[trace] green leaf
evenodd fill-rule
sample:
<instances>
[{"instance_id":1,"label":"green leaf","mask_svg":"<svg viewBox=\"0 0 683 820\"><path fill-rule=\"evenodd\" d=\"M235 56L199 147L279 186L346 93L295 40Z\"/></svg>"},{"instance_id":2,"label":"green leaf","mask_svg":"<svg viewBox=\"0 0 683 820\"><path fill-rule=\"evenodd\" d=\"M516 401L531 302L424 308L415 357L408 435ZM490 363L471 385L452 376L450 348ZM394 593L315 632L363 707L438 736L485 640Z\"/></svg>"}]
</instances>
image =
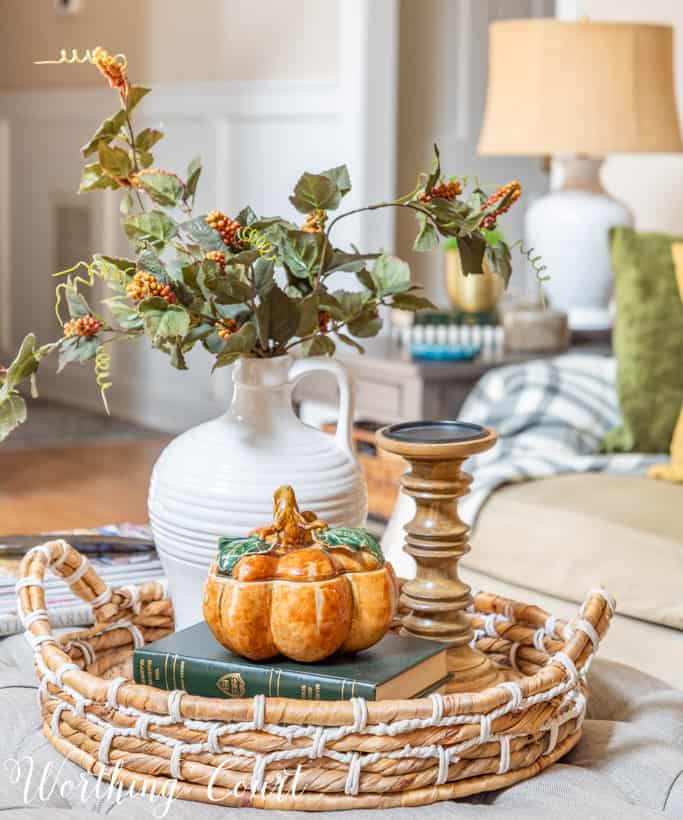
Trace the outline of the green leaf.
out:
<instances>
[{"instance_id":1,"label":"green leaf","mask_svg":"<svg viewBox=\"0 0 683 820\"><path fill-rule=\"evenodd\" d=\"M376 285L374 281L370 272L365 268L363 268L356 273L357 278L359 281L366 289L374 294L376 290Z\"/></svg>"},{"instance_id":2,"label":"green leaf","mask_svg":"<svg viewBox=\"0 0 683 820\"><path fill-rule=\"evenodd\" d=\"M140 331L144 327L142 318L136 309L132 307L120 297L113 297L104 301L107 306L115 318L119 327L124 330L129 331Z\"/></svg>"},{"instance_id":3,"label":"green leaf","mask_svg":"<svg viewBox=\"0 0 683 820\"><path fill-rule=\"evenodd\" d=\"M264 331L266 340L269 338L281 344L286 342L296 334L299 323L299 309L296 302L275 284L266 297L257 308L257 320L259 327L259 337L264 345Z\"/></svg>"},{"instance_id":4,"label":"green leaf","mask_svg":"<svg viewBox=\"0 0 683 820\"><path fill-rule=\"evenodd\" d=\"M224 271L214 263L210 262L201 263L197 281L202 292L206 298L213 298L216 303L222 305L239 305L244 304L251 298L251 288L249 284L241 279L237 269L228 269Z\"/></svg>"},{"instance_id":5,"label":"green leaf","mask_svg":"<svg viewBox=\"0 0 683 820\"><path fill-rule=\"evenodd\" d=\"M36 339L34 333L29 333L23 340L17 354L11 364L10 364L4 377L4 381L0 390L0 395L6 398L13 388L30 378L38 369L39 360L35 346Z\"/></svg>"},{"instance_id":6,"label":"green leaf","mask_svg":"<svg viewBox=\"0 0 683 820\"><path fill-rule=\"evenodd\" d=\"M397 257L384 254L375 263L371 275L376 287L377 295L381 297L410 290L412 285L409 265Z\"/></svg>"},{"instance_id":7,"label":"green leaf","mask_svg":"<svg viewBox=\"0 0 683 820\"><path fill-rule=\"evenodd\" d=\"M25 400L15 392L11 392L3 398L0 398L0 442L7 438L11 432L26 420L27 414Z\"/></svg>"},{"instance_id":8,"label":"green leaf","mask_svg":"<svg viewBox=\"0 0 683 820\"><path fill-rule=\"evenodd\" d=\"M93 163L84 166L81 173L81 177L79 187L79 193L82 193L93 190L110 188L115 189L119 187L118 183L112 178L104 174L99 163Z\"/></svg>"},{"instance_id":9,"label":"green leaf","mask_svg":"<svg viewBox=\"0 0 683 820\"><path fill-rule=\"evenodd\" d=\"M151 89L139 86L130 86L127 97L127 111L130 113L149 92Z\"/></svg>"},{"instance_id":10,"label":"green leaf","mask_svg":"<svg viewBox=\"0 0 683 820\"><path fill-rule=\"evenodd\" d=\"M413 244L413 250L418 251L423 251L435 249L439 246L439 237L437 229L428 217L424 214L418 212L417 216L420 227L419 232Z\"/></svg>"},{"instance_id":11,"label":"green leaf","mask_svg":"<svg viewBox=\"0 0 683 820\"><path fill-rule=\"evenodd\" d=\"M202 166L200 157L195 157L189 164L187 170L184 199L187 201L195 196L198 182L201 174Z\"/></svg>"},{"instance_id":12,"label":"green leaf","mask_svg":"<svg viewBox=\"0 0 683 820\"><path fill-rule=\"evenodd\" d=\"M366 349L354 339L341 332L335 332L335 336L342 342L347 345L357 350L359 353L364 354Z\"/></svg>"},{"instance_id":13,"label":"green leaf","mask_svg":"<svg viewBox=\"0 0 683 820\"><path fill-rule=\"evenodd\" d=\"M274 277L275 265L274 260L270 260L260 257L254 264L253 268L254 286L258 295L264 299L272 288L274 284Z\"/></svg>"},{"instance_id":14,"label":"green leaf","mask_svg":"<svg viewBox=\"0 0 683 820\"><path fill-rule=\"evenodd\" d=\"M292 205L300 212L306 214L319 209L331 210L337 208L341 200L341 192L335 181L323 174L312 174L306 171L299 179L295 187L294 192L289 198Z\"/></svg>"},{"instance_id":15,"label":"green leaf","mask_svg":"<svg viewBox=\"0 0 683 820\"><path fill-rule=\"evenodd\" d=\"M321 172L323 176L325 176L332 180L336 185L341 197L342 197L349 193L351 189L351 185L350 176L346 165L340 165Z\"/></svg>"},{"instance_id":16,"label":"green leaf","mask_svg":"<svg viewBox=\"0 0 683 820\"><path fill-rule=\"evenodd\" d=\"M250 206L246 206L238 213L236 217L236 221L240 223L240 225L244 227L249 226L256 222L257 222L257 217L254 211Z\"/></svg>"},{"instance_id":17,"label":"green leaf","mask_svg":"<svg viewBox=\"0 0 683 820\"><path fill-rule=\"evenodd\" d=\"M157 346L163 342L170 340L174 341L185 337L190 330L190 317L184 307L176 304L167 304L165 300L159 297L152 297L142 301L138 307L139 312L141 313L146 331L152 340L153 345Z\"/></svg>"},{"instance_id":18,"label":"green leaf","mask_svg":"<svg viewBox=\"0 0 683 820\"><path fill-rule=\"evenodd\" d=\"M511 254L510 249L506 242L501 239L493 245L489 244L486 245L485 256L492 271L501 276L507 289L512 272Z\"/></svg>"},{"instance_id":19,"label":"green leaf","mask_svg":"<svg viewBox=\"0 0 683 820\"><path fill-rule=\"evenodd\" d=\"M461 258L462 270L465 275L472 274L479 274L483 273L483 259L487 244L481 235L475 234L471 236L459 237L458 246Z\"/></svg>"},{"instance_id":20,"label":"green leaf","mask_svg":"<svg viewBox=\"0 0 683 820\"><path fill-rule=\"evenodd\" d=\"M316 530L314 534L315 540L329 548L345 548L355 551L368 551L383 565L385 560L379 543L373 534L364 528L337 527L326 529Z\"/></svg>"},{"instance_id":21,"label":"green leaf","mask_svg":"<svg viewBox=\"0 0 683 820\"><path fill-rule=\"evenodd\" d=\"M175 206L180 200L184 193L184 187L182 183L175 175L160 171L157 172L139 175L138 179L144 190L153 201L161 205L170 206Z\"/></svg>"},{"instance_id":22,"label":"green leaf","mask_svg":"<svg viewBox=\"0 0 683 820\"><path fill-rule=\"evenodd\" d=\"M409 311L415 311L427 309L434 310L438 309L430 300L425 297L409 293L402 293L394 296L392 302L392 307L397 309Z\"/></svg>"},{"instance_id":23,"label":"green leaf","mask_svg":"<svg viewBox=\"0 0 683 820\"><path fill-rule=\"evenodd\" d=\"M311 339L303 342L301 346L303 355L309 357L326 355L330 356L334 355L336 348L333 340L328 335L317 335Z\"/></svg>"},{"instance_id":24,"label":"green leaf","mask_svg":"<svg viewBox=\"0 0 683 820\"><path fill-rule=\"evenodd\" d=\"M139 165L144 169L149 168L153 163L154 159L152 153L147 151L138 151L137 156Z\"/></svg>"},{"instance_id":25,"label":"green leaf","mask_svg":"<svg viewBox=\"0 0 683 820\"><path fill-rule=\"evenodd\" d=\"M321 296L320 301L321 307L329 311L334 319L347 322L352 320L360 315L365 305L365 297L363 293L359 291L351 291L339 290L333 292L331 301L328 294Z\"/></svg>"},{"instance_id":26,"label":"green leaf","mask_svg":"<svg viewBox=\"0 0 683 820\"><path fill-rule=\"evenodd\" d=\"M299 337L307 336L312 333L318 328L319 320L319 311L317 294L311 294L299 302L299 323L295 334Z\"/></svg>"},{"instance_id":27,"label":"green leaf","mask_svg":"<svg viewBox=\"0 0 683 820\"><path fill-rule=\"evenodd\" d=\"M98 145L101 140L108 143L118 136L126 121L125 111L121 109L116 114L109 118L104 120L89 142L81 148L82 157L87 157L98 149Z\"/></svg>"},{"instance_id":28,"label":"green leaf","mask_svg":"<svg viewBox=\"0 0 683 820\"><path fill-rule=\"evenodd\" d=\"M101 342L95 337L85 337L73 336L63 339L59 344L58 368L57 373L61 372L67 364L74 362L82 363L94 359Z\"/></svg>"},{"instance_id":29,"label":"green leaf","mask_svg":"<svg viewBox=\"0 0 683 820\"><path fill-rule=\"evenodd\" d=\"M287 270L295 277L310 281L317 271L319 263L319 254L321 239L319 234L310 234L296 230L287 232L280 245L282 261Z\"/></svg>"},{"instance_id":30,"label":"green leaf","mask_svg":"<svg viewBox=\"0 0 683 820\"><path fill-rule=\"evenodd\" d=\"M152 211L129 216L123 221L124 231L130 240L148 241L154 244L163 244L176 235L178 227L174 220L161 211Z\"/></svg>"},{"instance_id":31,"label":"green leaf","mask_svg":"<svg viewBox=\"0 0 683 820\"><path fill-rule=\"evenodd\" d=\"M223 537L219 539L218 546L218 568L221 573L232 576L234 568L240 559L245 555L265 553L273 549L273 545L254 535L244 537Z\"/></svg>"},{"instance_id":32,"label":"green leaf","mask_svg":"<svg viewBox=\"0 0 683 820\"><path fill-rule=\"evenodd\" d=\"M168 279L165 268L163 264L154 250L150 248L146 248L137 256L137 268L141 269L153 275L165 284Z\"/></svg>"},{"instance_id":33,"label":"green leaf","mask_svg":"<svg viewBox=\"0 0 683 820\"><path fill-rule=\"evenodd\" d=\"M106 142L102 141L98 143L99 163L103 171L115 177L124 178L128 177L132 168L130 158L127 151L118 147L110 147Z\"/></svg>"},{"instance_id":34,"label":"green leaf","mask_svg":"<svg viewBox=\"0 0 683 820\"><path fill-rule=\"evenodd\" d=\"M223 349L218 355L214 365L213 370L233 363L242 355L251 352L255 345L257 340L257 335L256 328L253 322L247 322L237 331L229 336L224 345Z\"/></svg>"},{"instance_id":35,"label":"green leaf","mask_svg":"<svg viewBox=\"0 0 683 820\"><path fill-rule=\"evenodd\" d=\"M440 155L438 146L435 142L433 145L433 154L431 170L425 185L425 192L430 193L432 189L438 182L441 176Z\"/></svg>"},{"instance_id":36,"label":"green leaf","mask_svg":"<svg viewBox=\"0 0 683 820\"><path fill-rule=\"evenodd\" d=\"M205 216L200 216L180 224L180 229L191 236L204 252L213 251L219 251L226 252L227 247L220 234L207 224Z\"/></svg>"},{"instance_id":37,"label":"green leaf","mask_svg":"<svg viewBox=\"0 0 683 820\"><path fill-rule=\"evenodd\" d=\"M137 151L142 151L147 152L164 137L164 133L159 130L151 128L146 128L137 135L135 142L135 147Z\"/></svg>"},{"instance_id":38,"label":"green leaf","mask_svg":"<svg viewBox=\"0 0 683 820\"><path fill-rule=\"evenodd\" d=\"M67 286L64 290L69 314L70 318L80 318L89 315L92 311L85 298L77 289L75 285L69 280Z\"/></svg>"},{"instance_id":39,"label":"green leaf","mask_svg":"<svg viewBox=\"0 0 683 820\"><path fill-rule=\"evenodd\" d=\"M361 338L368 338L376 336L381 330L383 323L374 306L368 306L358 318L348 323L347 328L352 335Z\"/></svg>"},{"instance_id":40,"label":"green leaf","mask_svg":"<svg viewBox=\"0 0 683 820\"><path fill-rule=\"evenodd\" d=\"M378 253L363 254L359 253L347 253L334 248L329 260L324 267L325 273L331 273L337 271L347 271L357 273L363 270L367 261L377 259L382 255Z\"/></svg>"}]
</instances>

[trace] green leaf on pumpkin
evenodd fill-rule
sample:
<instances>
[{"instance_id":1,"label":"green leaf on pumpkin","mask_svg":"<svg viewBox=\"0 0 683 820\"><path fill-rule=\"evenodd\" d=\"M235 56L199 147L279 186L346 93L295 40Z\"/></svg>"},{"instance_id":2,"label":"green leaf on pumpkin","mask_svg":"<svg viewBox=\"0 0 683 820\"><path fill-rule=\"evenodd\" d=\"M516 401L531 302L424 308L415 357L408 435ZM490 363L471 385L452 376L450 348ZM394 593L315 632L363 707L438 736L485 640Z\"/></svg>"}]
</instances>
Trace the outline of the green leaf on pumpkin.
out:
<instances>
[{"instance_id":1,"label":"green leaf on pumpkin","mask_svg":"<svg viewBox=\"0 0 683 820\"><path fill-rule=\"evenodd\" d=\"M246 555L268 553L274 546L255 535L241 537L220 537L218 543L218 568L221 573L232 576L234 568L240 559Z\"/></svg>"},{"instance_id":2,"label":"green leaf on pumpkin","mask_svg":"<svg viewBox=\"0 0 683 820\"><path fill-rule=\"evenodd\" d=\"M329 548L344 547L354 551L366 550L372 554L380 563L384 564L384 557L379 543L374 535L366 529L347 527L332 528L317 530L314 535L315 540Z\"/></svg>"}]
</instances>

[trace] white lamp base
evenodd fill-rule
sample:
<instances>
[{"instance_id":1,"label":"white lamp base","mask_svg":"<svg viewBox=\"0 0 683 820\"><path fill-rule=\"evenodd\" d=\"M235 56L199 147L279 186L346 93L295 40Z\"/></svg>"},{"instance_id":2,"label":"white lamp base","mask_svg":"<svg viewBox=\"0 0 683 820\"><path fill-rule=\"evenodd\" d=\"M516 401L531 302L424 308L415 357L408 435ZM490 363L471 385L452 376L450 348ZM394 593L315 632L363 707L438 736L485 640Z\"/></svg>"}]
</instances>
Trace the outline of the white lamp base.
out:
<instances>
[{"instance_id":1,"label":"white lamp base","mask_svg":"<svg viewBox=\"0 0 683 820\"><path fill-rule=\"evenodd\" d=\"M603 159L561 158L560 162L564 177L561 188L535 201L527 212L525 222L525 245L534 249L534 255L540 255L547 269L544 273L551 277L544 287L548 299L554 308L567 312L571 330L602 330L611 327L609 304L612 292L613 276L609 255L608 234L610 228L617 225L633 226L633 216L628 208L608 195L601 186L599 174Z\"/></svg>"}]
</instances>

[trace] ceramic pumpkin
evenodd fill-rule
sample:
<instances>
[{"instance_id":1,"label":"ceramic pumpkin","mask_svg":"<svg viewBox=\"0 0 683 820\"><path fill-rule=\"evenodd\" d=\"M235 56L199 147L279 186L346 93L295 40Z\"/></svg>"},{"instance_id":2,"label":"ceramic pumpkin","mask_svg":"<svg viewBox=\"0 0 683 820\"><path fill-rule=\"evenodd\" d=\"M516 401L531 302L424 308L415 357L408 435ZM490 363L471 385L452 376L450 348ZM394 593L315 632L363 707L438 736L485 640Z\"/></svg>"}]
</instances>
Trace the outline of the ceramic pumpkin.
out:
<instances>
[{"instance_id":1,"label":"ceramic pumpkin","mask_svg":"<svg viewBox=\"0 0 683 820\"><path fill-rule=\"evenodd\" d=\"M384 636L397 610L398 584L392 566L384 560L380 547L372 534L360 528L330 528L312 512L300 511L292 488L286 485L275 492L273 525L255 530L248 537L220 539L218 558L211 566L204 590L203 609L205 619L220 643L235 653L253 660L267 659L280 654L297 661L310 662L322 660L338 650L353 652L368 648Z\"/></svg>"}]
</instances>

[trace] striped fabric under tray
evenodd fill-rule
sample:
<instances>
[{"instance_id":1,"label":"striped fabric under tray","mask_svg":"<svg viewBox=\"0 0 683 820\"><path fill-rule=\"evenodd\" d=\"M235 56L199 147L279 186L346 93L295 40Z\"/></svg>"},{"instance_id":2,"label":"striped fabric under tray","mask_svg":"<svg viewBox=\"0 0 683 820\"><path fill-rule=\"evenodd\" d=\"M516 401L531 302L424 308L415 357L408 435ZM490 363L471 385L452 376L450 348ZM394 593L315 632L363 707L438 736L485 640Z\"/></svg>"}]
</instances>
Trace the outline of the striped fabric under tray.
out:
<instances>
[{"instance_id":1,"label":"striped fabric under tray","mask_svg":"<svg viewBox=\"0 0 683 820\"><path fill-rule=\"evenodd\" d=\"M113 588L139 584L163 578L163 570L156 552L143 553L117 553L89 556L89 560L104 582ZM91 607L80 600L62 580L48 572L44 587L47 607L50 614L50 623L55 627L90 625L93 621ZM23 626L17 612L15 585L20 558L0 558L0 637L23 632ZM94 531L107 535L117 535L152 539L149 527L122 524L99 527Z\"/></svg>"}]
</instances>

